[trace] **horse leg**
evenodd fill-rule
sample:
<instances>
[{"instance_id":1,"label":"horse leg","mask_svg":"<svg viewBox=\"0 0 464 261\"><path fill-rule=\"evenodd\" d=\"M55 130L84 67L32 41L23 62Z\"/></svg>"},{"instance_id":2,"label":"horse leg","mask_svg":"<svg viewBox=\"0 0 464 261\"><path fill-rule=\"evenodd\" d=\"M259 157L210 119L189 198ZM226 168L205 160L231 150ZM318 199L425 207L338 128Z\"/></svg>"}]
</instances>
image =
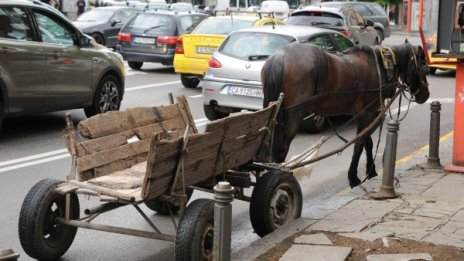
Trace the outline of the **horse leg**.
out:
<instances>
[{"instance_id":1,"label":"horse leg","mask_svg":"<svg viewBox=\"0 0 464 261\"><path fill-rule=\"evenodd\" d=\"M376 173L375 167L372 150L373 150L373 142L371 136L367 136L364 140L364 146L366 153L366 161L367 159L366 167L366 171L367 179L370 179L374 177L378 176L377 171Z\"/></svg>"},{"instance_id":2,"label":"horse leg","mask_svg":"<svg viewBox=\"0 0 464 261\"><path fill-rule=\"evenodd\" d=\"M361 180L358 178L357 173L357 169L359 162L360 157L362 153L364 145L364 143L363 138L355 143L354 148L353 154L348 173L348 178L350 187L353 188L361 184Z\"/></svg>"}]
</instances>

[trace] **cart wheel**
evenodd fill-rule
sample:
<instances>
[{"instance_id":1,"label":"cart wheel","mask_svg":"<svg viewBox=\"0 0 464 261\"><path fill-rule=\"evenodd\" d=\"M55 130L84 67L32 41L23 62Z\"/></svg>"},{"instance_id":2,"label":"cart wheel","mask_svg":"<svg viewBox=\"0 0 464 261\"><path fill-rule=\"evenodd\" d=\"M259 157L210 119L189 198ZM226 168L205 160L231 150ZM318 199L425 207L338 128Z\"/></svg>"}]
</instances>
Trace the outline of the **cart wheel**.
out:
<instances>
[{"instance_id":1,"label":"cart wheel","mask_svg":"<svg viewBox=\"0 0 464 261\"><path fill-rule=\"evenodd\" d=\"M302 203L302 193L299 184L294 176L290 174L275 170L273 170L258 179L257 184L252 193L250 205L250 218L252 226L258 235L262 237L287 224L301 215Z\"/></svg>"},{"instance_id":2,"label":"cart wheel","mask_svg":"<svg viewBox=\"0 0 464 261\"><path fill-rule=\"evenodd\" d=\"M70 247L77 231L76 227L67 226L55 223L55 217L65 217L66 201L66 195L55 194L54 190L62 181L54 179L43 179L37 183L30 189L23 202L20 213L18 229L20 242L25 252L32 258L43 260L54 260L60 258ZM71 193L70 216L71 219L79 219L79 202L76 193Z\"/></svg>"},{"instance_id":3,"label":"cart wheel","mask_svg":"<svg viewBox=\"0 0 464 261\"><path fill-rule=\"evenodd\" d=\"M209 199L197 199L190 204L180 219L175 242L175 251L176 261L199 261L212 260L213 254L214 224L214 201Z\"/></svg>"},{"instance_id":4,"label":"cart wheel","mask_svg":"<svg viewBox=\"0 0 464 261\"><path fill-rule=\"evenodd\" d=\"M171 208L172 214L177 214L181 207L167 202L162 201L156 198L155 199L147 200L144 202L147 207L151 210L156 212L161 215L170 215L169 208ZM187 203L189 201L193 193L193 189L190 188L186 188Z\"/></svg>"}]
</instances>

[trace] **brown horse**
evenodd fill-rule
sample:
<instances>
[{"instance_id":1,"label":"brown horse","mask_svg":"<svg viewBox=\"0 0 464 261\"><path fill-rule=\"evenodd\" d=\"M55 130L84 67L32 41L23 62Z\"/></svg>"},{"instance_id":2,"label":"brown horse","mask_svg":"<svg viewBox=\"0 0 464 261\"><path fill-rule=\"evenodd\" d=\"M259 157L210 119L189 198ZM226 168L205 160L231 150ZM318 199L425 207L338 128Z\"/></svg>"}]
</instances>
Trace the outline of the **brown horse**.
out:
<instances>
[{"instance_id":1,"label":"brown horse","mask_svg":"<svg viewBox=\"0 0 464 261\"><path fill-rule=\"evenodd\" d=\"M349 115L356 116L357 133L363 131L378 115L385 99L393 96L399 86L405 86L410 93L411 98L420 104L424 103L429 97L428 83L426 77L427 67L423 50L420 46L416 47L406 41L404 44L382 49L369 46L355 46L343 54L331 54L324 51L318 46L306 43L293 43L279 50L266 61L261 73L264 96L264 108L272 101L277 100L279 93L284 92L284 98L274 134L273 157L276 162L284 162L291 142L295 136L303 119L312 113L324 116ZM372 154L373 142L370 136L375 129L372 130L356 142L348 174L349 185L353 188L361 183L357 175L357 168L363 148L366 150L367 166L366 174L368 179L377 175Z\"/></svg>"}]
</instances>

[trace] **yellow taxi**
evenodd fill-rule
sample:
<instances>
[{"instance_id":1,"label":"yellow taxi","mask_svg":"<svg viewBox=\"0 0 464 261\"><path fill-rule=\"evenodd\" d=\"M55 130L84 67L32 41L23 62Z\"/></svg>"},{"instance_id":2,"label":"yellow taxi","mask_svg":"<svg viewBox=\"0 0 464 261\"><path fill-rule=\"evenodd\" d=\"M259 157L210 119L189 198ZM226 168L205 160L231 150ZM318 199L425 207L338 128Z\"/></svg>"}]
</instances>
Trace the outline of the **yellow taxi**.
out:
<instances>
[{"instance_id":1,"label":"yellow taxi","mask_svg":"<svg viewBox=\"0 0 464 261\"><path fill-rule=\"evenodd\" d=\"M455 58L451 58L433 57L433 56L429 54L429 61L430 59L429 70L430 74L435 74L437 69L443 70L445 71L456 70L456 65L457 59Z\"/></svg>"},{"instance_id":2,"label":"yellow taxi","mask_svg":"<svg viewBox=\"0 0 464 261\"><path fill-rule=\"evenodd\" d=\"M179 37L177 41L176 52L174 58L174 66L175 72L180 74L182 84L188 88L196 88L206 72L208 68L208 61L209 59L229 33L236 30L255 26L283 24L285 23L277 18L267 17L262 17L257 14L230 14L228 15L210 17L204 20L193 30L191 34L185 34Z\"/></svg>"}]
</instances>

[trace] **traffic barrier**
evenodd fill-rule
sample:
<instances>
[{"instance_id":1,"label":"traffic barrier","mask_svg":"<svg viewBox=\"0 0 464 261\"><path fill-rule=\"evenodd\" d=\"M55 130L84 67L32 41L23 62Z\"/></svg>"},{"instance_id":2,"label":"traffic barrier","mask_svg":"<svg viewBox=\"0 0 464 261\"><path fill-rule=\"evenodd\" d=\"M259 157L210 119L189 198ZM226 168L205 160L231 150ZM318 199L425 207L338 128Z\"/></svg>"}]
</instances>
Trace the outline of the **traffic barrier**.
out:
<instances>
[{"instance_id":1,"label":"traffic barrier","mask_svg":"<svg viewBox=\"0 0 464 261\"><path fill-rule=\"evenodd\" d=\"M439 152L440 125L440 117L441 105L437 100L431 103L430 131L429 140L429 153L427 157L427 162L424 167L431 169L443 169L443 167L440 163Z\"/></svg>"}]
</instances>

